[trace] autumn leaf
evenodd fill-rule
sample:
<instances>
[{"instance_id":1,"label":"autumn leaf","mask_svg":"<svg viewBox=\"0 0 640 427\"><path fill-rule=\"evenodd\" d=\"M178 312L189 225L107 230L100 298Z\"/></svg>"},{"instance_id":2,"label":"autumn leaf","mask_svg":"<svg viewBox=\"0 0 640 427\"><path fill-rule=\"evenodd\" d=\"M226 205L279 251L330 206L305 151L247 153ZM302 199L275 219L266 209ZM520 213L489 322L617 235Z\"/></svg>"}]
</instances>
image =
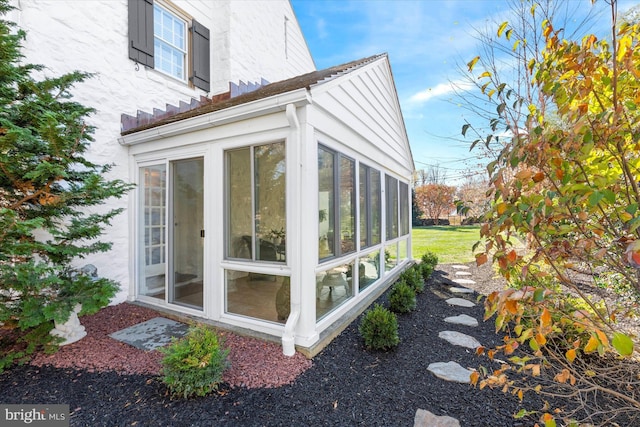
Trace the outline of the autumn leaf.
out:
<instances>
[{"instance_id":1,"label":"autumn leaf","mask_svg":"<svg viewBox=\"0 0 640 427\"><path fill-rule=\"evenodd\" d=\"M576 351L573 349L569 349L566 353L565 355L569 363L573 363L576 357Z\"/></svg>"},{"instance_id":2,"label":"autumn leaf","mask_svg":"<svg viewBox=\"0 0 640 427\"><path fill-rule=\"evenodd\" d=\"M595 330L597 331L595 331L601 344L605 346L607 346L609 345L609 341L605 333L602 331L598 329Z\"/></svg>"},{"instance_id":3,"label":"autumn leaf","mask_svg":"<svg viewBox=\"0 0 640 427\"><path fill-rule=\"evenodd\" d=\"M468 71L471 72L472 72L474 67L479 60L481 56L477 56L467 63Z\"/></svg>"},{"instance_id":4,"label":"autumn leaf","mask_svg":"<svg viewBox=\"0 0 640 427\"><path fill-rule=\"evenodd\" d=\"M591 353L597 350L597 349L600 344L599 340L598 340L593 334L588 341L584 348L585 353Z\"/></svg>"},{"instance_id":5,"label":"autumn leaf","mask_svg":"<svg viewBox=\"0 0 640 427\"><path fill-rule=\"evenodd\" d=\"M477 266L480 266L484 264L488 261L488 257L486 253L484 253L476 255L476 262Z\"/></svg>"},{"instance_id":6,"label":"autumn leaf","mask_svg":"<svg viewBox=\"0 0 640 427\"><path fill-rule=\"evenodd\" d=\"M542 327L546 327L550 326L552 321L552 317L550 311L545 307L541 315L541 325Z\"/></svg>"},{"instance_id":7,"label":"autumn leaf","mask_svg":"<svg viewBox=\"0 0 640 427\"><path fill-rule=\"evenodd\" d=\"M473 371L470 375L470 381L471 385L475 386L477 383L480 377L480 375L478 371Z\"/></svg>"},{"instance_id":8,"label":"autumn leaf","mask_svg":"<svg viewBox=\"0 0 640 427\"><path fill-rule=\"evenodd\" d=\"M505 307L507 311L511 314L517 314L518 312L518 304L516 300L510 300L512 299L505 301Z\"/></svg>"},{"instance_id":9,"label":"autumn leaf","mask_svg":"<svg viewBox=\"0 0 640 427\"><path fill-rule=\"evenodd\" d=\"M535 339L536 343L540 346L544 346L545 345L547 341L546 338L543 334L539 333L537 335L536 333Z\"/></svg>"},{"instance_id":10,"label":"autumn leaf","mask_svg":"<svg viewBox=\"0 0 640 427\"><path fill-rule=\"evenodd\" d=\"M504 21L499 27L497 31L497 36L500 37L501 37L508 24L508 21Z\"/></svg>"}]
</instances>

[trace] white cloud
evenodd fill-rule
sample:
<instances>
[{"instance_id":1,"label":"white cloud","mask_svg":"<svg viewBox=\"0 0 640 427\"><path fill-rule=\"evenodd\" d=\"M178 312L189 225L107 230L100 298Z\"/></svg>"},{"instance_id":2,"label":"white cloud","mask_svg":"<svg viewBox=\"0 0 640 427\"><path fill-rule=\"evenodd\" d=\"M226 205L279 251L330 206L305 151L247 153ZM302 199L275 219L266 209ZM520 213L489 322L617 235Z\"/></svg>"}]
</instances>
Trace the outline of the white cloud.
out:
<instances>
[{"instance_id":1,"label":"white cloud","mask_svg":"<svg viewBox=\"0 0 640 427\"><path fill-rule=\"evenodd\" d=\"M326 23L325 19L321 18L319 18L316 22L316 26L317 36L321 39L325 39L328 35Z\"/></svg>"},{"instance_id":2,"label":"white cloud","mask_svg":"<svg viewBox=\"0 0 640 427\"><path fill-rule=\"evenodd\" d=\"M473 83L466 80L458 80L454 81L450 81L445 83L441 83L432 88L427 89L416 93L409 97L409 101L413 103L424 103L433 98L446 96L450 94L469 91L475 87Z\"/></svg>"}]
</instances>

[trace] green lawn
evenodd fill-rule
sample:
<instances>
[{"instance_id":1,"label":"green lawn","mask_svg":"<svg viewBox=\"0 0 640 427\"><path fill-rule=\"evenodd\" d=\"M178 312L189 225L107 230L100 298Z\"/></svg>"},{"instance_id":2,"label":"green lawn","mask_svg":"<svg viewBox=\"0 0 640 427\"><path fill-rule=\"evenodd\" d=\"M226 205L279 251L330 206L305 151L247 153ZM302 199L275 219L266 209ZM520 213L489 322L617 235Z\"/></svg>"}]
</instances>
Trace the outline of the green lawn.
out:
<instances>
[{"instance_id":1,"label":"green lawn","mask_svg":"<svg viewBox=\"0 0 640 427\"><path fill-rule=\"evenodd\" d=\"M419 259L427 251L435 253L438 257L439 263L464 263L476 261L472 251L472 247L479 239L479 226L432 226L428 227L413 227L412 232L412 254L415 259Z\"/></svg>"}]
</instances>

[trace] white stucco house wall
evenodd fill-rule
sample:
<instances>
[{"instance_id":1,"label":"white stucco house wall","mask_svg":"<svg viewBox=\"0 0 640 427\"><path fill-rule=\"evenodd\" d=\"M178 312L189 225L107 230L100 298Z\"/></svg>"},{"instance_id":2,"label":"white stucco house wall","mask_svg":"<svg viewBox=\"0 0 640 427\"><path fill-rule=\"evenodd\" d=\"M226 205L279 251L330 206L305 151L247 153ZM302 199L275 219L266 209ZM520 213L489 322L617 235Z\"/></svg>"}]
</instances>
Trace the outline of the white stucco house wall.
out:
<instances>
[{"instance_id":1,"label":"white stucco house wall","mask_svg":"<svg viewBox=\"0 0 640 427\"><path fill-rule=\"evenodd\" d=\"M96 72L97 76L73 90L76 100L99 111L89 120L97 129L89 155L94 162L114 164L113 175L137 185L125 200L111 202L127 209L108 231L113 250L88 260L98 267L99 274L119 281L123 287L113 302L135 301L230 328L259 333L282 341L284 353L293 354L295 346L308 353L376 298L411 261L409 184L414 167L388 57L384 54L317 71L289 1L113 0L109 1L19 0L9 18L28 32L23 51L26 62L45 64L44 74L57 75L74 70Z\"/></svg>"}]
</instances>

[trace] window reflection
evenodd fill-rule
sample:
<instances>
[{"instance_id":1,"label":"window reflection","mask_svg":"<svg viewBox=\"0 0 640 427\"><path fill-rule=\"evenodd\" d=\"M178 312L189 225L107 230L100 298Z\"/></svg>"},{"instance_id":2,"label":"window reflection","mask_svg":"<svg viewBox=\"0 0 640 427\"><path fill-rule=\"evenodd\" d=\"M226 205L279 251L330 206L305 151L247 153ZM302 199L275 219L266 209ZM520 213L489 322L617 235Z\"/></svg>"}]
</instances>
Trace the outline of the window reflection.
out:
<instances>
[{"instance_id":1,"label":"window reflection","mask_svg":"<svg viewBox=\"0 0 640 427\"><path fill-rule=\"evenodd\" d=\"M380 251L376 251L360 258L359 263L359 290L362 291L380 278Z\"/></svg>"},{"instance_id":2,"label":"window reflection","mask_svg":"<svg viewBox=\"0 0 640 427\"><path fill-rule=\"evenodd\" d=\"M285 143L282 142L227 151L226 173L228 198L227 217L228 215L227 257L260 261L286 262L286 208Z\"/></svg>"},{"instance_id":3,"label":"window reflection","mask_svg":"<svg viewBox=\"0 0 640 427\"><path fill-rule=\"evenodd\" d=\"M353 296L353 263L349 263L321 272L316 275L316 319L320 319L345 302Z\"/></svg>"}]
</instances>

